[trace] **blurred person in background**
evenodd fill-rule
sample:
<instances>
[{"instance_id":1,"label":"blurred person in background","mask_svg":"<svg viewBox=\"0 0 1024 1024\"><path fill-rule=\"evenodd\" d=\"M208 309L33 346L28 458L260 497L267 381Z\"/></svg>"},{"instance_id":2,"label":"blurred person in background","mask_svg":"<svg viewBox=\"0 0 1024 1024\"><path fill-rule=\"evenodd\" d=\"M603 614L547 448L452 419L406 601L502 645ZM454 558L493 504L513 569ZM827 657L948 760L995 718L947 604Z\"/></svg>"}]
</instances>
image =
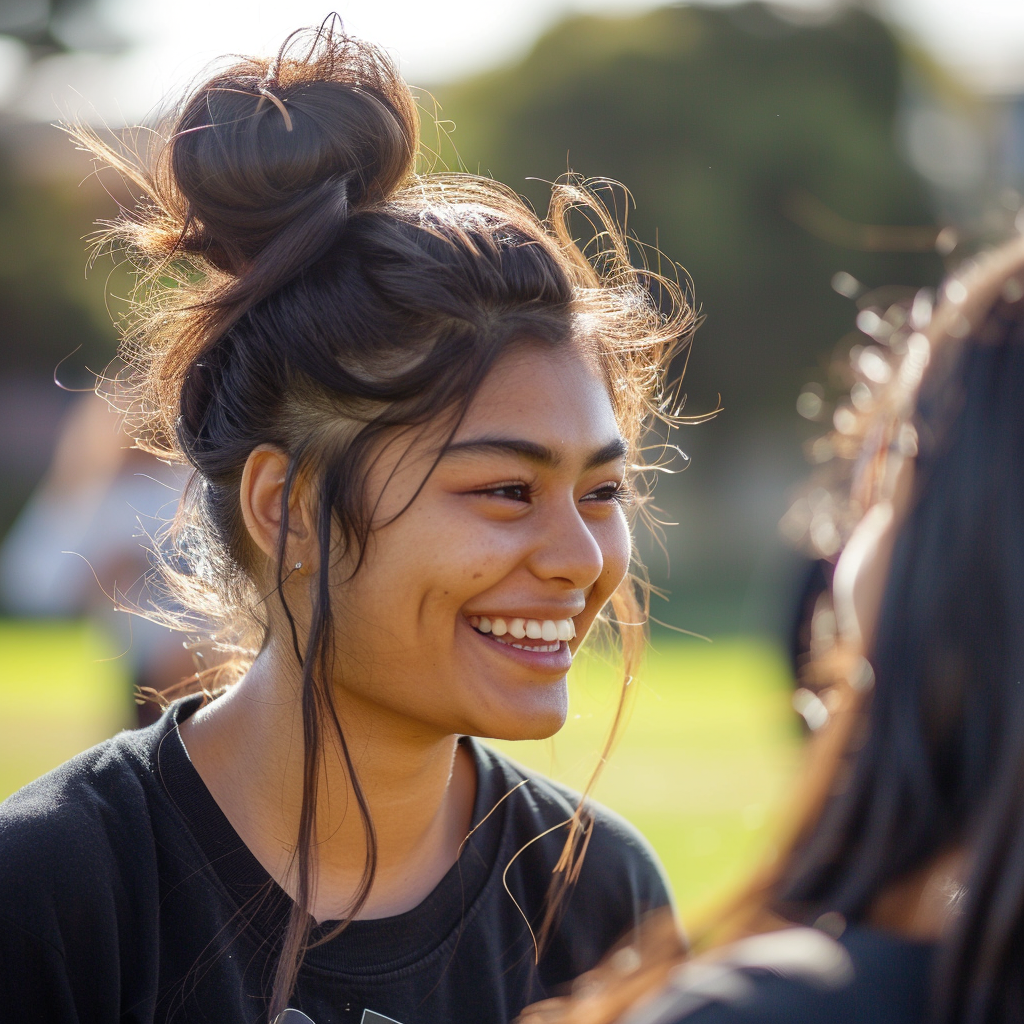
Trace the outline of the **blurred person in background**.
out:
<instances>
[{"instance_id":1,"label":"blurred person in background","mask_svg":"<svg viewBox=\"0 0 1024 1024\"><path fill-rule=\"evenodd\" d=\"M945 284L943 302L927 326L910 324L892 339L897 371L860 422L861 450L853 500L867 509L837 563L833 591L842 645L831 655L836 681L825 699L832 721L817 732L794 838L778 862L709 934L720 943L705 955L685 962L668 921L652 928L645 943L623 949L577 985L574 998L544 1002L523 1015L521 1024L767 1024L771 1022L1004 1024L1021 1020L1024 1008L1024 514L1024 238L971 263Z\"/></svg>"},{"instance_id":2,"label":"blurred person in background","mask_svg":"<svg viewBox=\"0 0 1024 1024\"><path fill-rule=\"evenodd\" d=\"M579 645L610 607L624 655L623 701L644 642L644 593L630 573L630 516L643 435L654 415L673 423L664 370L695 319L677 284L631 267L625 241L601 199L574 179L556 187L545 223L499 183L466 175L415 175L419 121L411 93L381 50L344 35L330 19L319 31L291 37L274 60L235 59L183 99L149 163L83 132L81 140L137 184L146 201L115 229L141 264L142 304L122 350L128 367L120 388L137 444L192 467L166 568L185 608L217 620L213 640L236 655L148 729L115 737L17 793L0 807L0 1003L4 1015L28 1021L465 1021L500 1024L589 968L670 896L658 863L638 833L610 812L490 751L471 737L538 738L554 734L566 718L566 674ZM575 244L567 219L581 205L602 230L591 262Z\"/></svg>"},{"instance_id":3,"label":"blurred person in background","mask_svg":"<svg viewBox=\"0 0 1024 1024\"><path fill-rule=\"evenodd\" d=\"M154 591L151 548L174 515L181 492L181 474L135 447L105 402L90 393L77 401L67 416L49 472L28 502L0 547L0 600L9 611L22 616L92 617L111 638L134 686L139 724L147 724L159 716L157 705L143 696L169 690L195 671L194 659L184 645L184 635L144 616L162 604L160 593Z\"/></svg>"}]
</instances>

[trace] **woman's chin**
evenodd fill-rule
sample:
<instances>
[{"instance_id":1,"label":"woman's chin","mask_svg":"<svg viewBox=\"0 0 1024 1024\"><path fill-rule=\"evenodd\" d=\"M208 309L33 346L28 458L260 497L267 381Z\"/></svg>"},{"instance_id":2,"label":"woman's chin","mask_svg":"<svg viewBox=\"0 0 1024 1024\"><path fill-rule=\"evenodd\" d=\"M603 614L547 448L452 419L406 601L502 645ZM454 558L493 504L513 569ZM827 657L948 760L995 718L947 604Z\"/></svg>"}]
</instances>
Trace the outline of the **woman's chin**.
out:
<instances>
[{"instance_id":1,"label":"woman's chin","mask_svg":"<svg viewBox=\"0 0 1024 1024\"><path fill-rule=\"evenodd\" d=\"M491 706L486 713L474 714L474 728L470 731L472 735L499 740L537 740L549 738L557 733L565 723L568 712L568 688L564 679L556 683L534 689L528 694L518 694L516 700L502 702L497 706Z\"/></svg>"}]
</instances>

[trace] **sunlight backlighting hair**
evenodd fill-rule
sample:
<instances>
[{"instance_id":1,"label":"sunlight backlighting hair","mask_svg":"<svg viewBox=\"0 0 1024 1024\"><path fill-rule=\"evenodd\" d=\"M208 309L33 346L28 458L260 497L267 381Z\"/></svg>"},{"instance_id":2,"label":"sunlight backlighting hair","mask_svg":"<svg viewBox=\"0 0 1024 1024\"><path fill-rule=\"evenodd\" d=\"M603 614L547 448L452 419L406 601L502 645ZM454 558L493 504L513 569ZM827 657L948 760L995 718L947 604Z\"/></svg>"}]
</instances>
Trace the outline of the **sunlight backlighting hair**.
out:
<instances>
[{"instance_id":1,"label":"sunlight backlighting hair","mask_svg":"<svg viewBox=\"0 0 1024 1024\"><path fill-rule=\"evenodd\" d=\"M334 706L331 565L344 552L357 572L371 529L372 499L366 492L367 466L395 438L439 423L450 438L491 366L515 344L577 345L599 362L638 483L645 434L655 418L672 426L680 417L664 371L697 322L677 278L632 266L626 237L598 192L611 185L570 176L554 186L548 217L542 221L511 190L491 180L463 174L418 174L419 126L413 95L381 49L346 35L335 18L318 29L296 33L273 59L238 58L192 89L162 127L107 141L84 129L73 130L77 141L139 191L139 205L112 222L98 243L123 248L139 273L134 307L123 325L122 369L105 386L141 448L194 469L172 535L165 575L192 626L209 622L216 646L235 656L231 669L190 679L177 692L221 689L248 666L267 636L267 595L279 597L289 618L302 675L305 783L296 857L298 896L280 955L270 1017L286 1006L309 937L318 770L327 739L343 753L365 827L367 868L342 930L367 899L377 860L373 826ZM247 457L260 444L271 444L290 456L278 560L268 576L242 522L238 489ZM305 634L296 626L280 588L290 568L283 564L289 494L300 480L315 492L320 568L311 584L313 615ZM611 602L624 662L623 707L643 648L647 598L642 579L627 579ZM558 905L577 875L590 827L582 804L571 821L538 940L542 946L557 921ZM582 213L596 230L586 255L576 243L570 222Z\"/></svg>"}]
</instances>

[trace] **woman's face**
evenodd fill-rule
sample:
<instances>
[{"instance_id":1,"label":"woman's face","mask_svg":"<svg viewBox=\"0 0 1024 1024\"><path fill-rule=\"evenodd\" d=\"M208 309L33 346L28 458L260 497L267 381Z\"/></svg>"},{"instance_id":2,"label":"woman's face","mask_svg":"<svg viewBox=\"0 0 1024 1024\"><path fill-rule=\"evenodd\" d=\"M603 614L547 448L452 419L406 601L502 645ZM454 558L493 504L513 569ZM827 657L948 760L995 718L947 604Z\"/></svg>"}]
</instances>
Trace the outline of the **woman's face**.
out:
<instances>
[{"instance_id":1,"label":"woman's face","mask_svg":"<svg viewBox=\"0 0 1024 1024\"><path fill-rule=\"evenodd\" d=\"M362 568L334 591L337 627L336 683L343 705L388 717L413 729L514 739L547 737L563 724L567 708L566 676L575 650L627 571L631 541L622 503L626 451L604 382L591 362L574 350L527 345L507 353L490 372L433 472L439 436L434 430L410 444L391 444L371 470L369 494L381 496Z\"/></svg>"},{"instance_id":2,"label":"woman's face","mask_svg":"<svg viewBox=\"0 0 1024 1024\"><path fill-rule=\"evenodd\" d=\"M904 521L909 505L914 473L914 460L904 457L894 476L891 496L879 501L869 509L852 533L837 563L833 583L833 598L838 627L844 640L865 655L872 650L897 532Z\"/></svg>"}]
</instances>

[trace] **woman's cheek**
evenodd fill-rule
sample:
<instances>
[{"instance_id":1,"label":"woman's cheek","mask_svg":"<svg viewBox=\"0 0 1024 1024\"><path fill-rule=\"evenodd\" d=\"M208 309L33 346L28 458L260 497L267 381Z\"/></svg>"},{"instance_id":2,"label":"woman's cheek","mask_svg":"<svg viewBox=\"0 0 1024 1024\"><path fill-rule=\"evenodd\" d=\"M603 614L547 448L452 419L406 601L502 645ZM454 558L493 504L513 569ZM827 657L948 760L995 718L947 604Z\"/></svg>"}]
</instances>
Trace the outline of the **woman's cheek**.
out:
<instances>
[{"instance_id":1,"label":"woman's cheek","mask_svg":"<svg viewBox=\"0 0 1024 1024\"><path fill-rule=\"evenodd\" d=\"M602 572L586 594L586 608L582 616L577 618L578 635L570 644L572 651L577 651L586 639L596 618L621 584L628 570L631 554L631 534L623 510L617 509L605 521L592 526L591 531L602 553Z\"/></svg>"},{"instance_id":2,"label":"woman's cheek","mask_svg":"<svg viewBox=\"0 0 1024 1024\"><path fill-rule=\"evenodd\" d=\"M602 550L603 566L598 585L601 591L602 604L610 598L624 578L628 570L631 554L630 530L623 509L616 509L606 524L601 524L605 529L598 536L598 543Z\"/></svg>"},{"instance_id":3,"label":"woman's cheek","mask_svg":"<svg viewBox=\"0 0 1024 1024\"><path fill-rule=\"evenodd\" d=\"M449 547L451 564L457 563L482 586L494 586L520 563L529 547L529 537L508 528L507 524L477 521L464 522L451 536Z\"/></svg>"}]
</instances>

